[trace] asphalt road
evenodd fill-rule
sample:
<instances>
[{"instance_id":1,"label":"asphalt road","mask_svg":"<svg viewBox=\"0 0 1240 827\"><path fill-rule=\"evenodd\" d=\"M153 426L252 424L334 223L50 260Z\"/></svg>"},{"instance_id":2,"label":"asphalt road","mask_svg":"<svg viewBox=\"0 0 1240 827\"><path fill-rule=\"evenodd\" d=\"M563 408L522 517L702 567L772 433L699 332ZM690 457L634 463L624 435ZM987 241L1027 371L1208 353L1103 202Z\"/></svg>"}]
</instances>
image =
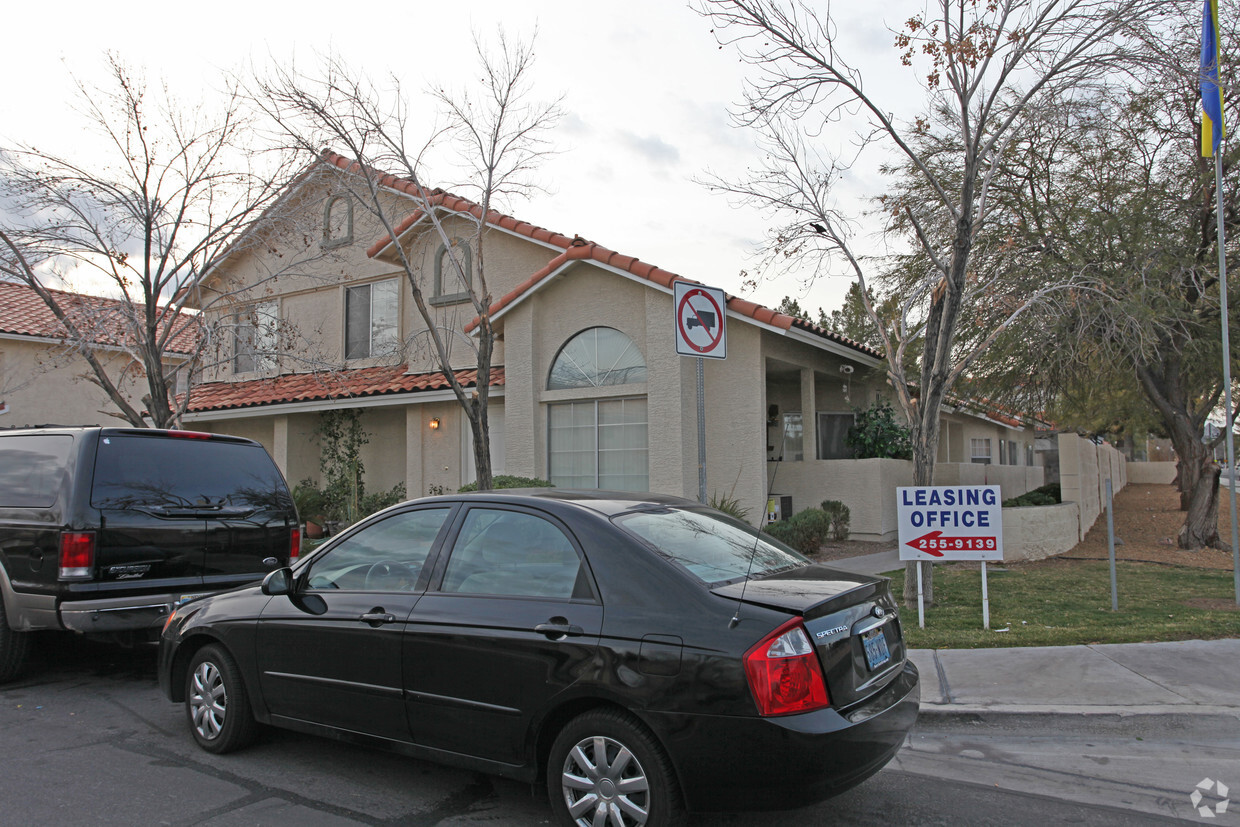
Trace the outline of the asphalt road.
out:
<instances>
[{"instance_id":1,"label":"asphalt road","mask_svg":"<svg viewBox=\"0 0 1240 827\"><path fill-rule=\"evenodd\" d=\"M245 825L411 825L545 825L551 820L548 804L523 785L308 736L271 730L246 752L216 757L199 750L188 734L180 707L164 700L156 687L153 649L126 650L59 636L40 639L40 654L23 678L0 689L0 821L6 824ZM1094 732L1074 721L1058 732L976 722L928 723L918 728L894 764L855 790L819 806L789 813L694 817L693 825L1022 825L1026 824L1135 825L1191 822L1240 825L1240 805L1205 822L1190 805L1189 794L1206 772L1240 791L1240 742L1234 732L1220 732L1181 721L1166 731L1129 732L1105 727Z\"/></svg>"}]
</instances>

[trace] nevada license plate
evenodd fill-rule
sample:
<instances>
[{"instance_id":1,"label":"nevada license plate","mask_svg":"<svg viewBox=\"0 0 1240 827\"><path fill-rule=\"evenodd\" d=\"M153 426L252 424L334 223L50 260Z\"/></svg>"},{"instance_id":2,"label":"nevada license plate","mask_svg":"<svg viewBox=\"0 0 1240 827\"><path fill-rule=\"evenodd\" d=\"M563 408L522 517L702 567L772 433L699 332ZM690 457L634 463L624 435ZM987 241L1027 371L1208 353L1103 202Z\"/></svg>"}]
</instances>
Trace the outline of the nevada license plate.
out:
<instances>
[{"instance_id":1,"label":"nevada license plate","mask_svg":"<svg viewBox=\"0 0 1240 827\"><path fill-rule=\"evenodd\" d=\"M871 670L877 669L890 660L889 648L882 629L877 627L863 634L862 639L868 665Z\"/></svg>"}]
</instances>

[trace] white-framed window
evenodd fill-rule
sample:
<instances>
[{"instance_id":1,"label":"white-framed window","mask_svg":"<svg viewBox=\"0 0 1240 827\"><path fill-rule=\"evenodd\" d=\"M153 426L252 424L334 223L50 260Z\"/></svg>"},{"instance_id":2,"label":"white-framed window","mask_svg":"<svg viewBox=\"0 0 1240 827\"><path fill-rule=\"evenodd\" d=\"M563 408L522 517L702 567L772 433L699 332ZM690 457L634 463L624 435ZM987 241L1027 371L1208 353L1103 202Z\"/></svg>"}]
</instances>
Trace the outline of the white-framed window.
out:
<instances>
[{"instance_id":1,"label":"white-framed window","mask_svg":"<svg viewBox=\"0 0 1240 827\"><path fill-rule=\"evenodd\" d=\"M389 355L395 352L399 343L398 323L399 317L399 280L394 279L346 288L345 313L345 359L359 359Z\"/></svg>"},{"instance_id":2,"label":"white-framed window","mask_svg":"<svg viewBox=\"0 0 1240 827\"><path fill-rule=\"evenodd\" d=\"M337 195L328 199L324 208L323 236L322 247L326 249L352 244L353 239L353 202L350 197L343 195Z\"/></svg>"},{"instance_id":3,"label":"white-framed window","mask_svg":"<svg viewBox=\"0 0 1240 827\"><path fill-rule=\"evenodd\" d=\"M234 372L239 373L272 371L278 366L279 302L274 300L252 304L237 311L233 318Z\"/></svg>"},{"instance_id":4,"label":"white-framed window","mask_svg":"<svg viewBox=\"0 0 1240 827\"><path fill-rule=\"evenodd\" d=\"M1034 453L1035 449L1033 444L1026 444L1025 449L1026 461L1026 465L1030 466L1034 466Z\"/></svg>"},{"instance_id":5,"label":"white-framed window","mask_svg":"<svg viewBox=\"0 0 1240 827\"><path fill-rule=\"evenodd\" d=\"M1008 465L1019 465L1019 444L1014 440L1009 440L1008 445Z\"/></svg>"},{"instance_id":6,"label":"white-framed window","mask_svg":"<svg viewBox=\"0 0 1240 827\"><path fill-rule=\"evenodd\" d=\"M971 462L978 464L992 464L992 451L991 440L988 438L971 438L970 442L971 446Z\"/></svg>"},{"instance_id":7,"label":"white-framed window","mask_svg":"<svg viewBox=\"0 0 1240 827\"><path fill-rule=\"evenodd\" d=\"M821 412L817 418L817 459L843 459L852 458L853 453L847 442L847 434L855 422L855 414L851 412Z\"/></svg>"},{"instance_id":8,"label":"white-framed window","mask_svg":"<svg viewBox=\"0 0 1240 827\"><path fill-rule=\"evenodd\" d=\"M648 434L648 400L643 396L573 400L548 404L548 477L559 487L595 488L617 490L643 491L649 489ZM591 389L644 383L647 379L646 362L634 342L624 333L609 327L594 327L578 333L563 346L552 363L547 382L547 390L581 390L587 394Z\"/></svg>"},{"instance_id":9,"label":"white-framed window","mask_svg":"<svg viewBox=\"0 0 1240 827\"><path fill-rule=\"evenodd\" d=\"M447 245L440 245L435 258L433 291L430 302L433 306L463 302L469 299L468 285L462 278L462 272L467 279L472 279L472 252L468 243L461 239L455 239L450 250Z\"/></svg>"},{"instance_id":10,"label":"white-framed window","mask_svg":"<svg viewBox=\"0 0 1240 827\"><path fill-rule=\"evenodd\" d=\"M645 382L647 378L647 368L642 355L636 345L627 335L616 329L607 327L594 327L578 333L563 346L553 363L548 380L547 390L612 386Z\"/></svg>"},{"instance_id":11,"label":"white-framed window","mask_svg":"<svg viewBox=\"0 0 1240 827\"><path fill-rule=\"evenodd\" d=\"M632 398L553 403L548 406L549 450L549 477L557 487L636 491L644 491L649 489L647 399Z\"/></svg>"}]
</instances>

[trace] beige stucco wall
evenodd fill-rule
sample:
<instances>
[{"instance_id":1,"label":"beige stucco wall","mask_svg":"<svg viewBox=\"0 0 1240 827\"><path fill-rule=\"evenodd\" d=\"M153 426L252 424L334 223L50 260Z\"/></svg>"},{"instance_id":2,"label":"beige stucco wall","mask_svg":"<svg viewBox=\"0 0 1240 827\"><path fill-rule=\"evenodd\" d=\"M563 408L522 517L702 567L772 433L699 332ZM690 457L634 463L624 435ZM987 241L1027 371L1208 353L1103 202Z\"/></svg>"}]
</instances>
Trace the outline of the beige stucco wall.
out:
<instances>
[{"instance_id":1,"label":"beige stucco wall","mask_svg":"<svg viewBox=\"0 0 1240 827\"><path fill-rule=\"evenodd\" d=\"M1108 445L1097 445L1074 434L1060 433L1058 437L1061 489L1062 502L1076 502L1079 506L1078 540L1083 538L1105 508L1105 487L1107 479L1111 480L1113 494L1119 492L1127 482L1126 462L1118 450Z\"/></svg>"},{"instance_id":2,"label":"beige stucco wall","mask_svg":"<svg viewBox=\"0 0 1240 827\"><path fill-rule=\"evenodd\" d=\"M1019 496L1044 484L1044 469L1039 466L1018 465L1014 466L1004 466L969 463L937 463L934 472L934 485L1000 485L1002 500Z\"/></svg>"},{"instance_id":3,"label":"beige stucco wall","mask_svg":"<svg viewBox=\"0 0 1240 827\"><path fill-rule=\"evenodd\" d=\"M323 205L331 190L318 185L300 193L301 213L292 224L272 230L266 243L246 245L221 266L201 298L209 318L219 325L211 362L204 368L203 381L258 378L262 375L405 363L412 372L439 370L424 322L413 299L405 272L391 251L373 259L365 254L370 245L385 234L381 223L359 204L354 211L353 241L347 245L320 245ZM392 280L398 281L400 348L396 353L364 359L344 360L345 288ZM435 261L443 245L441 236L426 223L402 238L419 284L456 370L477 364L471 341L462 331L477 313L469 300L437 305L435 301ZM498 299L560 253L561 249L492 227L483 233L481 255L476 239L470 242L471 267L476 274L480 265L485 266L487 290ZM257 302L277 302L280 321L282 354L275 369L235 374L233 368L234 344L231 318L238 308ZM451 215L442 224L451 239L474 239L475 225ZM398 220L412 210L413 203L392 198L387 201L391 216Z\"/></svg>"},{"instance_id":4,"label":"beige stucco wall","mask_svg":"<svg viewBox=\"0 0 1240 827\"><path fill-rule=\"evenodd\" d=\"M1076 502L1065 502L1057 505L1048 506L1010 507L1002 509L1004 562L1037 560L1060 554L1075 547L1079 541L1080 511Z\"/></svg>"},{"instance_id":5,"label":"beige stucco wall","mask_svg":"<svg viewBox=\"0 0 1240 827\"><path fill-rule=\"evenodd\" d=\"M119 415L119 410L105 392L86 377L94 374L87 362L58 344L18 339L1 338L0 343L0 400L7 405L8 413L0 415L0 428L48 424L126 426L128 421ZM139 365L122 352L100 350L95 352L132 407L140 411L145 408L140 398L146 393L146 382Z\"/></svg>"},{"instance_id":6,"label":"beige stucco wall","mask_svg":"<svg viewBox=\"0 0 1240 827\"><path fill-rule=\"evenodd\" d=\"M792 495L794 512L821 505L824 500L838 500L850 509L850 539L875 541L894 539L899 531L895 487L912 485L912 462L882 458L770 463L769 473L774 479L772 495Z\"/></svg>"},{"instance_id":7,"label":"beige stucco wall","mask_svg":"<svg viewBox=\"0 0 1240 827\"><path fill-rule=\"evenodd\" d=\"M1127 477L1129 482L1135 484L1169 484L1173 482L1176 472L1176 462L1131 462L1126 464Z\"/></svg>"}]
</instances>

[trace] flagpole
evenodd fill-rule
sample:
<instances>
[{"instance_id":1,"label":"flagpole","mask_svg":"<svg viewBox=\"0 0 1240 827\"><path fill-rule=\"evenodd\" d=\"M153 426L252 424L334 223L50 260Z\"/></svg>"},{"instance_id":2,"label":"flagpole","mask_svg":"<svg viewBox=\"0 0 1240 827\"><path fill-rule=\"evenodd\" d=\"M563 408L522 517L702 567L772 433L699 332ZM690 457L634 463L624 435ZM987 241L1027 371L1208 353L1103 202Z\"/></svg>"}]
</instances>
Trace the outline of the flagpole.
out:
<instances>
[{"instance_id":1,"label":"flagpole","mask_svg":"<svg viewBox=\"0 0 1240 827\"><path fill-rule=\"evenodd\" d=\"M1230 496L1231 542L1233 557L1233 578L1236 604L1240 606L1240 531L1237 520L1237 469L1235 463L1234 429L1231 390L1231 382L1227 276L1225 250L1223 199L1221 188L1222 176L1222 154L1221 146L1214 152L1216 191L1217 239L1220 282L1220 300L1222 335L1224 383L1226 443Z\"/></svg>"}]
</instances>

